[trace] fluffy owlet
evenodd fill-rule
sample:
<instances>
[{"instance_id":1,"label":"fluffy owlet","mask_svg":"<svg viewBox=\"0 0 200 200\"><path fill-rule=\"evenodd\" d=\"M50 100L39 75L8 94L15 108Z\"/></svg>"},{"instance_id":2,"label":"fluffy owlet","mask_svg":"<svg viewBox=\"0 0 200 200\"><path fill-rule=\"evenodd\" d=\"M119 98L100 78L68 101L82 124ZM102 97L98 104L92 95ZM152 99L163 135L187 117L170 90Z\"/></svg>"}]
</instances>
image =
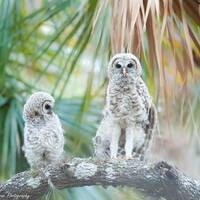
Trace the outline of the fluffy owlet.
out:
<instances>
[{"instance_id":1,"label":"fluffy owlet","mask_svg":"<svg viewBox=\"0 0 200 200\"><path fill-rule=\"evenodd\" d=\"M57 115L52 111L54 104L54 98L50 94L43 92L36 92L29 97L25 105L24 104L23 117L25 122L24 135L24 144L23 149L25 153L25 156L32 169L36 168L37 169L45 167L49 164L53 165L59 163L63 158L64 149L63 151L64 141L63 130L59 119Z\"/></svg>"},{"instance_id":2,"label":"fluffy owlet","mask_svg":"<svg viewBox=\"0 0 200 200\"><path fill-rule=\"evenodd\" d=\"M134 55L127 53L121 53L116 55L109 61L108 72L109 83L107 90L106 106L104 112L104 116L98 129L94 140L95 152L96 156L103 157L107 155L113 158L124 155L125 154L126 159L132 158L133 155L143 156L149 145L155 125L156 112L152 99L146 86L141 77L142 68L138 59Z\"/></svg>"}]
</instances>

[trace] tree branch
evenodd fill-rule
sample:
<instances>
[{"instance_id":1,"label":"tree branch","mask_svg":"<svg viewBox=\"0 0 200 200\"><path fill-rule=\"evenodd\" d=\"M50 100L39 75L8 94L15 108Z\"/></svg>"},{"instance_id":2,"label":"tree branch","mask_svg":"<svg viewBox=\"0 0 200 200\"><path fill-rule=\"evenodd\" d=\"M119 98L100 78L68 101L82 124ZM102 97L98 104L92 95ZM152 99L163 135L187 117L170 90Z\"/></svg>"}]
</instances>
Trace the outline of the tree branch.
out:
<instances>
[{"instance_id":1,"label":"tree branch","mask_svg":"<svg viewBox=\"0 0 200 200\"><path fill-rule=\"evenodd\" d=\"M64 188L86 186L97 185L110 186L130 186L136 188L149 196L159 198L157 197L162 197L168 200L200 200L200 183L187 177L177 169L162 161L154 164L147 164L136 159L130 160L98 160L89 158L85 159L74 158L61 166L56 168L48 167L38 176L34 178L31 175L30 171L27 171L17 174L12 178L0 186L0 199L6 200L17 199L22 200L27 199L32 200L37 199L47 192L49 187L49 179L54 185L54 186L60 189Z\"/></svg>"}]
</instances>

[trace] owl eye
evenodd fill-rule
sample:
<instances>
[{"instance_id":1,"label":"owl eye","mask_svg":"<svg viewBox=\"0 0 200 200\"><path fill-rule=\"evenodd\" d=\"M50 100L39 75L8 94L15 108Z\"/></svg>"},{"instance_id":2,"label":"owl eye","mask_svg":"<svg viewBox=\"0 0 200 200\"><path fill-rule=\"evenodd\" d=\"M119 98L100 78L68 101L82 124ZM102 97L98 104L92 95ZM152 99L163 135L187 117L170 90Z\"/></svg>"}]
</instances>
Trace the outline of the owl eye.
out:
<instances>
[{"instance_id":1,"label":"owl eye","mask_svg":"<svg viewBox=\"0 0 200 200\"><path fill-rule=\"evenodd\" d=\"M34 114L36 116L40 115L39 114L39 112L35 111Z\"/></svg>"},{"instance_id":2,"label":"owl eye","mask_svg":"<svg viewBox=\"0 0 200 200\"><path fill-rule=\"evenodd\" d=\"M51 114L52 112L52 107L51 102L47 101L43 104L43 111L48 114Z\"/></svg>"},{"instance_id":3,"label":"owl eye","mask_svg":"<svg viewBox=\"0 0 200 200\"><path fill-rule=\"evenodd\" d=\"M118 62L115 66L117 68L121 68L121 66Z\"/></svg>"},{"instance_id":4,"label":"owl eye","mask_svg":"<svg viewBox=\"0 0 200 200\"><path fill-rule=\"evenodd\" d=\"M52 107L48 104L46 104L45 107L46 110L48 110Z\"/></svg>"},{"instance_id":5,"label":"owl eye","mask_svg":"<svg viewBox=\"0 0 200 200\"><path fill-rule=\"evenodd\" d=\"M129 63L127 66L128 68L132 68L133 67L133 63Z\"/></svg>"}]
</instances>

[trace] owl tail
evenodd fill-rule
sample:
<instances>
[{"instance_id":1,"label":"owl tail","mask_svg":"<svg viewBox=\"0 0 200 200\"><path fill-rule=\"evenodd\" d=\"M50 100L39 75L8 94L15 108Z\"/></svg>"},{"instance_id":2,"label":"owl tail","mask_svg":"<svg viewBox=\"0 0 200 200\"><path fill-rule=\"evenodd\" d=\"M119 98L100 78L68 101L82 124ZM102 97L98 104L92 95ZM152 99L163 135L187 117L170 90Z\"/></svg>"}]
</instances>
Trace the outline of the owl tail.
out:
<instances>
[{"instance_id":1,"label":"owl tail","mask_svg":"<svg viewBox=\"0 0 200 200\"><path fill-rule=\"evenodd\" d=\"M61 198L57 198L61 195L59 193L61 192L57 189L56 188L52 182L50 177L48 177L48 190L46 194L45 192L45 194L42 198L42 200L50 199L52 200L56 199L54 200L59 199Z\"/></svg>"}]
</instances>

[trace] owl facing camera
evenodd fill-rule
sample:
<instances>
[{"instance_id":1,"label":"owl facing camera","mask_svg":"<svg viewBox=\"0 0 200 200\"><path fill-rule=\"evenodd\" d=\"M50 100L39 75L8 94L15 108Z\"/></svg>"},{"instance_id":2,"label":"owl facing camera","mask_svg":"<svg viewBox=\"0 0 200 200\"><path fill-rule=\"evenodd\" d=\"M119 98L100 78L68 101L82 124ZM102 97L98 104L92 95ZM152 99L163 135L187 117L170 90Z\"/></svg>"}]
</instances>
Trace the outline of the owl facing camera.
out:
<instances>
[{"instance_id":1,"label":"owl facing camera","mask_svg":"<svg viewBox=\"0 0 200 200\"><path fill-rule=\"evenodd\" d=\"M102 157L108 156L112 158L123 157L125 153L125 159L130 159L136 156L143 157L149 146L156 123L156 111L147 87L141 77L142 69L141 65L137 57L129 53L118 53L110 61L108 67L108 74L109 82L107 90L106 104L103 118L94 139L95 156Z\"/></svg>"}]
</instances>

